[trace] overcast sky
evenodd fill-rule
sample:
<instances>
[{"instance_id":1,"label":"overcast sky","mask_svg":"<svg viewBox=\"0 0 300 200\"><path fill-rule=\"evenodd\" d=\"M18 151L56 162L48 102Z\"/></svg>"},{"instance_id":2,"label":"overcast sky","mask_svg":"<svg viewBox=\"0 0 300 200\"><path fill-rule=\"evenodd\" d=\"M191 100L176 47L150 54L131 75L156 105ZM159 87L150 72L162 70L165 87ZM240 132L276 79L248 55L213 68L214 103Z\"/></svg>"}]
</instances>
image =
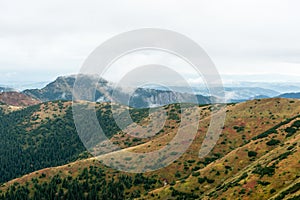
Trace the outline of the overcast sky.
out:
<instances>
[{"instance_id":1,"label":"overcast sky","mask_svg":"<svg viewBox=\"0 0 300 200\"><path fill-rule=\"evenodd\" d=\"M86 57L99 45L111 37L120 33L140 28L159 28L168 29L182 33L198 43L211 57L220 73L228 75L267 74L285 74L280 81L289 81L290 77L296 80L298 75L300 76L300 11L300 0L187 0L161 0L157 1L149 0L89 0L85 1L71 0L48 0L38 1L28 0L24 1L8 0L0 0L0 83L7 81L48 81L60 75L77 73ZM280 79L281 75L275 78Z\"/></svg>"}]
</instances>

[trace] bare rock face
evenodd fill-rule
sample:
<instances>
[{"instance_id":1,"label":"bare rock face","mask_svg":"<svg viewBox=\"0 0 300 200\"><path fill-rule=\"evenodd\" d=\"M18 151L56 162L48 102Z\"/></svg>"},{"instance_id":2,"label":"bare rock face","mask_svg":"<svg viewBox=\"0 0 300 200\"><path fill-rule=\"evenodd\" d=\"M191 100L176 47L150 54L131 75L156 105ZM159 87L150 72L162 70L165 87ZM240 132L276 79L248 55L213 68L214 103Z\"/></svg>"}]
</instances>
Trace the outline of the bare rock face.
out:
<instances>
[{"instance_id":1,"label":"bare rock face","mask_svg":"<svg viewBox=\"0 0 300 200\"><path fill-rule=\"evenodd\" d=\"M45 87L41 89L31 89L23 91L23 93L30 96L43 102L49 101L62 100L72 100L73 96L73 88L76 80L76 76L61 76L63 77L59 77L54 81L50 83ZM81 87L85 89L85 93L87 89L92 91L96 93L93 100L95 101L100 98L100 97L104 95L102 93L98 88L101 88L102 90L109 91L110 88L107 81L103 79L98 79L92 76L82 75L77 79L77 84ZM97 87L96 91L92 89L94 89L97 84Z\"/></svg>"},{"instance_id":2,"label":"bare rock face","mask_svg":"<svg viewBox=\"0 0 300 200\"><path fill-rule=\"evenodd\" d=\"M200 95L196 95L187 93L183 93L171 91L165 91L161 90L149 89L140 88L135 91L135 93L131 99L131 105L135 107L152 107L166 105L174 103L188 103L203 104L207 104L211 103L211 98Z\"/></svg>"}]
</instances>

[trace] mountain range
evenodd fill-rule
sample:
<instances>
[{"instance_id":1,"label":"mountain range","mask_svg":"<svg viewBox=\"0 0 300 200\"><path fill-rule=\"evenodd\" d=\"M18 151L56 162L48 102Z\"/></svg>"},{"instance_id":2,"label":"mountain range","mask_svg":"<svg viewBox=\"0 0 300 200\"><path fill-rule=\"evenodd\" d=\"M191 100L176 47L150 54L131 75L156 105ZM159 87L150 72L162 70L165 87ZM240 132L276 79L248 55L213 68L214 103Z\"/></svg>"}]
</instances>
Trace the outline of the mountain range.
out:
<instances>
[{"instance_id":1,"label":"mountain range","mask_svg":"<svg viewBox=\"0 0 300 200\"><path fill-rule=\"evenodd\" d=\"M121 87L115 88L113 83L107 81L101 78L99 79L92 76L82 75L80 77L81 82L85 84L85 88L95 88L95 92L91 89L90 93L94 95L88 99L97 102L108 102L112 100L112 98L119 103L127 105L129 100L129 105L137 108L161 106L182 101L192 103L206 104L217 101L217 98L211 96L209 91L203 86L187 88L176 86L172 87L173 92L164 87L150 86L139 88L132 93L131 88L127 87ZM298 94L288 93L282 93L270 88L270 84L264 84L267 88L256 87L257 85L248 83L243 85L238 86L224 87L225 97L224 101L228 103L241 102L254 99L271 98L277 97L286 98L299 98ZM76 80L76 76L62 76L40 89L26 89L21 93L43 102L58 100L72 100L73 96L73 87ZM286 85L281 84L280 88L291 87ZM12 90L3 88L3 92ZM296 89L296 85L292 88Z\"/></svg>"},{"instance_id":2,"label":"mountain range","mask_svg":"<svg viewBox=\"0 0 300 200\"><path fill-rule=\"evenodd\" d=\"M188 101L193 99L180 87L174 92L156 88L138 88L130 100L129 107L122 103L122 98L127 99L130 93L127 87L114 89L114 85L103 79L98 79L88 76L81 76L81 83L88 88L97 85L95 95L90 101L78 101L79 105L87 109L95 109L97 119L109 141L121 148L112 152L98 151L107 144L93 135L79 136L76 129L72 108L73 88L76 76L60 77L41 89L29 89L22 92L4 91L0 92L0 156L0 199L134 199L221 199L278 200L282 199L293 200L300 200L300 101L297 94L283 94L275 98L271 98L261 95L251 100L227 104L225 108L226 116L221 135L210 153L203 158L199 158L199 151L209 129L214 111L220 104L214 105L210 104L212 97L197 95L197 102L189 102L190 108L183 113L177 98L181 97ZM197 132L194 140L185 152L175 161L160 169L144 173L130 173L113 169L116 164L123 168L139 169L137 162L150 169L161 166L161 162L142 162L137 158L122 156L122 152L127 151L146 154L160 149L168 144L177 134L179 130L192 124L198 124ZM160 117L160 109L154 109L152 114L149 114L149 107L159 107L166 112L167 117L162 127L152 123L149 137L136 137L140 132L125 132L138 125L145 127L151 123L152 115ZM113 116L123 116L129 111L132 121L122 120L124 128L120 128ZM110 100L113 96L113 89L119 93L121 104ZM226 91L249 92L250 88L239 88L235 90L227 87ZM277 93L267 89L255 88L255 90L277 95ZM88 152L83 141L93 144ZM166 157L178 155L177 148ZM115 160L109 155L114 155L122 161ZM97 152L98 158L92 156L91 152ZM188 121L180 120L183 115L187 117ZM85 118L84 111L78 117ZM200 113L200 122L196 116ZM102 163L110 163L109 167ZM87 134L90 129L86 127Z\"/></svg>"},{"instance_id":3,"label":"mountain range","mask_svg":"<svg viewBox=\"0 0 300 200\"><path fill-rule=\"evenodd\" d=\"M183 100L187 101L191 103L207 104L212 102L211 98L198 94L193 100L194 94L166 91L147 88L140 88L136 89L131 97L130 92L129 94L130 88L114 88L113 84L103 79L98 79L91 76L82 75L78 78L80 83L80 84L84 85L84 91L91 88L91 92L96 93L89 100L97 102L107 102L113 99L122 104L127 105L128 99L130 100L129 105L137 108L158 106L167 105L167 104L179 102ZM72 100L73 96L72 91L76 80L76 76L69 76L67 77L59 77L53 82L49 84L45 87L41 89L36 89L24 90L23 93L36 99L40 100L44 102L48 101L61 100ZM117 98L113 98L113 94L117 94ZM95 88L95 91L92 89Z\"/></svg>"}]
</instances>

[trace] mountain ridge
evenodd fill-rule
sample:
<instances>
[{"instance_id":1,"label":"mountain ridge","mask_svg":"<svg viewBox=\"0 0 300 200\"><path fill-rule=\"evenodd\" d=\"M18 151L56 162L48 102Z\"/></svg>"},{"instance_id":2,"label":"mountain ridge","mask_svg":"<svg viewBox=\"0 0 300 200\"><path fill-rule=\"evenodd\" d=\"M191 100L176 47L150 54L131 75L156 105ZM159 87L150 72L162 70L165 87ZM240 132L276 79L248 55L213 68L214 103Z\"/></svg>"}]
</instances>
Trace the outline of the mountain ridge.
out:
<instances>
[{"instance_id":1,"label":"mountain ridge","mask_svg":"<svg viewBox=\"0 0 300 200\"><path fill-rule=\"evenodd\" d=\"M204 138L210 120L205 118L210 113L211 105L201 106L190 112L200 112L204 119L200 122L199 130L194 142L181 158L167 167L154 172L146 173L142 175L119 172L105 166L92 158L80 160L57 167L42 169L9 182L0 188L5 195L7 190L16 195L23 191L28 181L30 195L37 194L41 195L39 188L48 188L56 192L59 196L67 198L71 191L76 195L80 195L77 191L85 191L80 198L90 198L94 195L104 198L117 199L131 198L144 199L175 199L179 198L192 199L198 198L209 199L236 198L249 199L267 199L282 196L290 198L297 197L299 191L295 189L300 175L298 170L300 163L298 163L300 150L299 140L300 110L300 100L274 98L270 99L254 100L241 103L228 105L226 109L227 116L223 131L217 144L211 153L203 159L198 158L199 145ZM146 152L158 149L173 138L178 127L178 122L170 119L163 131L150 140L144 140L136 141L121 133L114 135L111 140L120 144L134 152ZM98 195L91 190L83 189L97 187L104 179L108 185L100 187ZM165 108L174 115L180 114L175 105L170 105ZM105 177L95 175L97 170L104 171ZM107 110L109 104L99 104L100 108ZM47 103L52 113L56 107L51 108L51 103ZM71 189L74 185L79 188L76 192ZM56 180L60 180L54 185L49 184ZM15 193L10 189L15 184ZM48 116L38 115L44 119ZM164 180L168 181L164 187ZM85 181L90 184L85 186ZM61 187L64 192L59 192ZM143 117L146 123L148 119ZM290 183L283 180L290 180ZM130 165L130 161L125 163Z\"/></svg>"},{"instance_id":2,"label":"mountain ridge","mask_svg":"<svg viewBox=\"0 0 300 200\"><path fill-rule=\"evenodd\" d=\"M219 101L215 97L211 97L209 91L203 86L189 88L189 89L176 86L172 87L173 92L164 87L160 87L153 85L138 88L131 94L133 88L127 87L122 87L114 88L114 84L104 79L91 75L80 75L61 76L41 89L28 89L23 91L23 93L43 102L58 100L72 100L73 96L73 87L77 76L77 84L85 90L88 88L90 97L89 98L90 101L103 102L109 102L113 96L117 97L116 101L127 106L129 98L129 105L137 108L156 107L178 102L182 99L184 102L206 104ZM254 99L271 98L279 97L282 98L293 98L293 94L298 99L299 95L291 93L282 93L275 90L267 84L266 88L253 84L248 86L246 85L227 87L229 86L224 85L225 99L226 103L232 103L243 102ZM87 85L83 87L84 83Z\"/></svg>"},{"instance_id":3,"label":"mountain ridge","mask_svg":"<svg viewBox=\"0 0 300 200\"><path fill-rule=\"evenodd\" d=\"M214 99L216 98L206 97L202 95L198 95L194 96L193 94L183 93L168 91L158 90L147 88L137 88L134 92L130 99L129 97L131 88L114 88L113 84L101 78L99 79L94 76L86 75L78 75L77 80L75 75L71 76L63 76L59 77L54 81L50 83L45 87L41 89L25 90L22 92L25 94L31 96L44 102L48 101L63 100L73 100L73 88L76 81L79 86L85 91L90 94L89 101L102 102L108 102L114 97L117 102L126 105L128 104L128 98L129 100L129 105L136 108L151 107L156 106L154 107L180 102L183 100L187 103L191 103L208 104L216 100ZM116 96L112 95L116 94Z\"/></svg>"},{"instance_id":4,"label":"mountain ridge","mask_svg":"<svg viewBox=\"0 0 300 200\"><path fill-rule=\"evenodd\" d=\"M289 98L300 99L300 92L298 93L285 93L278 96L278 97L285 98Z\"/></svg>"}]
</instances>

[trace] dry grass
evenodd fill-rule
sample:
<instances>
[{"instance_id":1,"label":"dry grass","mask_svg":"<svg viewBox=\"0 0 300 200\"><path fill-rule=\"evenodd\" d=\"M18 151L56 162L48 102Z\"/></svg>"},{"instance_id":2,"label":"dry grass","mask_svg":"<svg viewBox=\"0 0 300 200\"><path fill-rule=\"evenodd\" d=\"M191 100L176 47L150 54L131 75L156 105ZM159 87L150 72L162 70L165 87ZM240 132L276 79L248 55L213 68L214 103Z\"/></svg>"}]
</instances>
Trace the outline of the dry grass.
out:
<instances>
[{"instance_id":1,"label":"dry grass","mask_svg":"<svg viewBox=\"0 0 300 200\"><path fill-rule=\"evenodd\" d=\"M205 136L210 120L210 113L209 106L203 107L198 107L190 111L190 121L185 126L196 123L193 119L193 115L200 112L201 118L198 131L194 141L186 152L175 162L166 167L153 172L149 172L144 175L148 176L157 175L161 178L165 178L170 181L177 181L174 187L177 190L190 193L196 193L205 192L202 196L205 199L220 199L224 198L229 199L268 199L284 190L299 180L300 172L300 153L299 146L300 136L299 132L290 138L286 138L284 129L290 126L293 121L278 128L278 134L270 134L268 137L255 140L251 139L287 119L300 114L300 101L296 100L282 99L266 99L262 100L255 100L233 105L227 106L227 114L223 132L217 144L211 153L206 157L212 157L219 154L220 158L206 166L198 162L204 160L198 158L198 153ZM149 139L140 140L140 143L133 143L133 146L122 151L139 152L151 152L160 149L173 139L176 134L178 128L178 124L175 120L170 120L165 123L164 131ZM65 175L71 174L75 177L79 170L90 165L98 165L106 169L108 174L115 171L105 167L97 161L93 159L88 159L63 166L41 170L12 181L8 182L2 190L15 182L23 183L28 182L34 177L38 177L42 173L46 173L48 178L58 173ZM286 152L288 147L296 143L298 144L293 148L294 153L276 163L275 173L272 177L267 175L261 178L259 175L252 173L257 165L270 166L275 162L277 157ZM47 109L42 106L40 113L34 113L40 117L38 122L41 122L48 117L65 113L54 110L57 105L48 105ZM163 199L171 198L171 193L170 186L158 188L151 192L156 195L154 198L149 195L144 196L145 199L155 199L159 197ZM131 136L121 133L112 138L113 143L118 141L121 148L126 148L125 142L133 140ZM281 141L282 145L272 146L265 145L272 137ZM214 183L209 183L198 184L198 177L205 177L209 179L215 179ZM191 169L195 167L199 167L200 176L197 177L191 176ZM217 187L223 184L231 185L226 191L222 189L217 191ZM248 151L253 151L257 152L256 158L248 158ZM179 181L174 175L177 171L181 173L181 178L184 182ZM258 181L271 182L266 186L262 186ZM145 125L149 122L145 118L140 125ZM249 174L246 178L239 179L245 173ZM269 193L271 189L277 189L273 194ZM120 107L120 112L127 108ZM70 106L68 102L64 106ZM246 194L241 193L242 188L243 190ZM237 185L232 184L237 181Z\"/></svg>"}]
</instances>

